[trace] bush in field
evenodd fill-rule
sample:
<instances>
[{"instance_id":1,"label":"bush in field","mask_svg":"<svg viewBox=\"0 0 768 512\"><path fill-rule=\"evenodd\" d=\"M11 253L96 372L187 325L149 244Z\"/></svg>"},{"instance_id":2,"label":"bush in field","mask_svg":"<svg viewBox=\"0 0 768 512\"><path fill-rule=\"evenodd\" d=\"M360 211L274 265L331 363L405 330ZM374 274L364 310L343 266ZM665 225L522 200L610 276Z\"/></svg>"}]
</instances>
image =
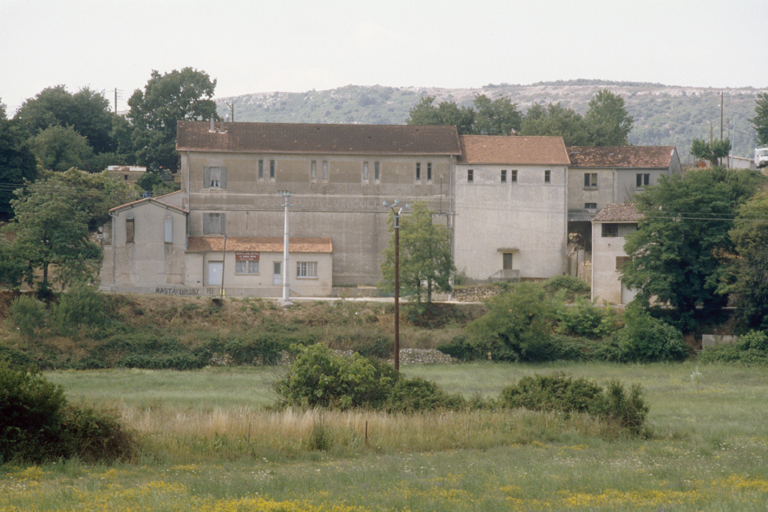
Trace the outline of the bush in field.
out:
<instances>
[{"instance_id":1,"label":"bush in field","mask_svg":"<svg viewBox=\"0 0 768 512\"><path fill-rule=\"evenodd\" d=\"M10 320L19 330L22 335L29 340L45 325L46 313L46 308L44 303L29 295L21 295L12 301L10 308Z\"/></svg>"},{"instance_id":2,"label":"bush in field","mask_svg":"<svg viewBox=\"0 0 768 512\"><path fill-rule=\"evenodd\" d=\"M106 460L131 457L134 445L131 435L125 431L114 417L86 408L68 407L62 388L47 381L36 370L11 368L7 362L0 362L0 462L11 460L36 462L64 457L76 456L89 460Z\"/></svg>"},{"instance_id":3,"label":"bush in field","mask_svg":"<svg viewBox=\"0 0 768 512\"><path fill-rule=\"evenodd\" d=\"M555 317L555 308L552 301L542 287L533 283L523 282L510 287L510 291L491 298L488 303L488 313L470 324L467 329L470 336L470 342L480 353L489 354L492 359L506 361L543 361L552 359L552 353L556 350L549 338L552 330L551 326Z\"/></svg>"},{"instance_id":4,"label":"bush in field","mask_svg":"<svg viewBox=\"0 0 768 512\"><path fill-rule=\"evenodd\" d=\"M627 362L679 361L688 358L688 349L679 330L672 326L651 316L639 307L630 307L625 312L623 318L625 326L614 333L599 346L594 355L595 358L610 361Z\"/></svg>"},{"instance_id":5,"label":"bush in field","mask_svg":"<svg viewBox=\"0 0 768 512\"><path fill-rule=\"evenodd\" d=\"M329 348L320 343L306 347L298 347L298 354L287 375L275 386L283 405L302 407L323 407L343 410L358 407L381 408L386 401L392 388L400 376L394 369L384 364L357 354L347 357L335 355Z\"/></svg>"},{"instance_id":6,"label":"bush in field","mask_svg":"<svg viewBox=\"0 0 768 512\"><path fill-rule=\"evenodd\" d=\"M616 381L610 382L606 391L596 383L583 378L575 379L558 372L551 375L539 375L524 377L517 384L503 388L498 404L504 408L525 408L531 410L588 413L615 423L635 434L640 434L649 409L642 397L642 388L638 385L633 385L628 396L622 385Z\"/></svg>"},{"instance_id":7,"label":"bush in field","mask_svg":"<svg viewBox=\"0 0 768 512\"><path fill-rule=\"evenodd\" d=\"M568 275L561 275L550 278L542 284L547 292L554 295L559 292L566 300L572 300L579 296L585 296L589 294L591 289L589 284L576 277Z\"/></svg>"},{"instance_id":8,"label":"bush in field","mask_svg":"<svg viewBox=\"0 0 768 512\"><path fill-rule=\"evenodd\" d=\"M394 385L384 408L389 412L403 412L407 413L438 410L460 410L466 408L466 402L461 395L450 395L446 393L436 384L421 378L401 379Z\"/></svg>"},{"instance_id":9,"label":"bush in field","mask_svg":"<svg viewBox=\"0 0 768 512\"><path fill-rule=\"evenodd\" d=\"M66 292L60 295L58 302L52 309L52 316L53 326L61 335L66 336L76 335L81 327L96 327L103 326L106 321L104 296L95 287L81 282L72 287Z\"/></svg>"},{"instance_id":10,"label":"bush in field","mask_svg":"<svg viewBox=\"0 0 768 512\"><path fill-rule=\"evenodd\" d=\"M561 334L583 337L594 339L607 337L619 328L619 315L610 306L598 307L588 300L583 298L577 298L572 305L560 304L557 313L558 323L556 331Z\"/></svg>"},{"instance_id":11,"label":"bush in field","mask_svg":"<svg viewBox=\"0 0 768 512\"><path fill-rule=\"evenodd\" d=\"M739 337L738 341L732 344L723 344L708 348L699 355L699 360L703 362L715 362L738 363L761 365L768 365L768 336L765 332L753 330Z\"/></svg>"}]
</instances>

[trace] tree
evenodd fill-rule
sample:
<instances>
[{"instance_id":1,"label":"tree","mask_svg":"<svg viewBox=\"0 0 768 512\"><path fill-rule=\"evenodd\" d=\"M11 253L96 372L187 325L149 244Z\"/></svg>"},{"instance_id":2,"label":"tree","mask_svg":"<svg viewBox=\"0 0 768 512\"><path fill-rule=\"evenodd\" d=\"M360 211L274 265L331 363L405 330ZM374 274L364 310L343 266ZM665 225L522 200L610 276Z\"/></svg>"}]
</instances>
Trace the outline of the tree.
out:
<instances>
[{"instance_id":1,"label":"tree","mask_svg":"<svg viewBox=\"0 0 768 512\"><path fill-rule=\"evenodd\" d=\"M701 139L693 139L690 150L690 153L696 158L709 160L712 166L716 166L719 165L719 159L728 155L731 149L731 144L729 139L721 140L714 140L708 143Z\"/></svg>"},{"instance_id":2,"label":"tree","mask_svg":"<svg viewBox=\"0 0 768 512\"><path fill-rule=\"evenodd\" d=\"M20 264L20 277L32 286L37 284L41 293L50 292L51 281L65 287L76 281L93 281L97 278L102 257L101 247L88 238L88 215L77 207L81 198L77 190L55 176L46 180L40 180L16 192L17 198L11 201L15 215L15 222L6 227L15 234L15 238L7 249L9 257ZM54 275L51 280L48 273Z\"/></svg>"},{"instance_id":3,"label":"tree","mask_svg":"<svg viewBox=\"0 0 768 512\"><path fill-rule=\"evenodd\" d=\"M178 157L175 149L177 122L181 120L191 120L206 119L217 116L215 103L212 99L216 85L216 80L211 80L207 73L187 67L179 71L175 70L163 75L154 70L143 91L137 89L128 101L130 107L129 118L133 125L132 141L138 163L147 166L151 172L158 172L161 168L174 171L178 168Z\"/></svg>"},{"instance_id":4,"label":"tree","mask_svg":"<svg viewBox=\"0 0 768 512\"><path fill-rule=\"evenodd\" d=\"M30 147L35 156L41 161L44 168L53 171L62 172L73 167L82 168L90 167L90 161L93 156L93 150L89 145L86 137L79 134L70 126L65 127L58 125L53 125L43 130L29 140Z\"/></svg>"},{"instance_id":5,"label":"tree","mask_svg":"<svg viewBox=\"0 0 768 512\"><path fill-rule=\"evenodd\" d=\"M427 302L431 302L432 290L451 291L450 276L455 270L451 254L450 233L447 227L433 224L431 211L423 201L418 201L412 205L412 215L401 215L399 268L400 272L400 284L404 295L414 297L419 303L425 293ZM384 252L385 260L382 264L383 283L381 288L392 291L394 282L394 260L395 254L394 237L390 237L390 246ZM390 234L394 232L394 215L391 213L388 221Z\"/></svg>"},{"instance_id":6,"label":"tree","mask_svg":"<svg viewBox=\"0 0 768 512\"><path fill-rule=\"evenodd\" d=\"M559 102L555 104L550 103L547 107L539 104L534 104L528 110L522 121L520 135L533 136L562 136L566 146L578 146L589 145L589 136L582 116L570 108L563 107Z\"/></svg>"},{"instance_id":7,"label":"tree","mask_svg":"<svg viewBox=\"0 0 768 512\"><path fill-rule=\"evenodd\" d=\"M13 213L10 202L13 197L13 190L22 187L25 180L33 181L37 176L37 167L35 159L27 144L28 134L18 122L7 120L5 113L5 105L0 102L0 218L10 218Z\"/></svg>"},{"instance_id":8,"label":"tree","mask_svg":"<svg viewBox=\"0 0 768 512\"><path fill-rule=\"evenodd\" d=\"M750 119L756 132L758 145L768 145L768 93L762 93L757 96L756 101L755 112L756 114L754 118Z\"/></svg>"},{"instance_id":9,"label":"tree","mask_svg":"<svg viewBox=\"0 0 768 512\"><path fill-rule=\"evenodd\" d=\"M409 110L409 116L405 124L412 125L451 125L456 126L459 134L469 134L473 133L473 126L475 114L473 108L463 107L458 107L454 101L449 102L445 101L439 103L438 106L433 105L435 98L434 96L427 96L420 99L419 103Z\"/></svg>"},{"instance_id":10,"label":"tree","mask_svg":"<svg viewBox=\"0 0 768 512\"><path fill-rule=\"evenodd\" d=\"M15 119L22 123L32 135L36 135L46 129L55 126L65 127L70 126L79 134L86 138L89 144L96 153L115 151L115 143L112 136L112 119L116 116L110 111L109 104L103 93L94 91L86 87L74 94L69 93L64 85L60 85L44 89L33 98L26 100L16 114Z\"/></svg>"},{"instance_id":11,"label":"tree","mask_svg":"<svg viewBox=\"0 0 768 512\"><path fill-rule=\"evenodd\" d=\"M635 299L648 307L653 298L661 304L668 304L675 308L683 330L692 329L697 306L705 316L725 306L727 298L717 292L724 269L722 265L723 256L733 252L733 244L728 235L738 206L753 194L760 183L765 183L766 179L754 171L729 171L719 167L712 169L687 172L685 179L678 175L662 177L656 186L648 187L644 193L636 197L638 211L643 214L636 232L627 235L624 250L632 259L622 268L622 283L639 291Z\"/></svg>"},{"instance_id":12,"label":"tree","mask_svg":"<svg viewBox=\"0 0 768 512\"><path fill-rule=\"evenodd\" d=\"M590 145L599 146L618 146L627 144L628 135L632 128L634 117L630 116L625 108L623 97L611 93L607 88L597 92L595 96L590 100L588 110L583 118L590 136Z\"/></svg>"},{"instance_id":13,"label":"tree","mask_svg":"<svg viewBox=\"0 0 768 512\"><path fill-rule=\"evenodd\" d=\"M522 121L522 115L517 109L517 103L512 103L509 98L502 96L494 100L490 99L484 95L477 95L473 102L476 110L474 122L472 130L473 134L488 135L509 135L520 130Z\"/></svg>"},{"instance_id":14,"label":"tree","mask_svg":"<svg viewBox=\"0 0 768 512\"><path fill-rule=\"evenodd\" d=\"M744 329L754 328L768 331L768 222L768 191L763 190L748 200L740 207L733 229L728 233L734 245L735 251L728 260L729 273L721 284L719 290L723 294L733 294L737 299L737 318Z\"/></svg>"}]
</instances>

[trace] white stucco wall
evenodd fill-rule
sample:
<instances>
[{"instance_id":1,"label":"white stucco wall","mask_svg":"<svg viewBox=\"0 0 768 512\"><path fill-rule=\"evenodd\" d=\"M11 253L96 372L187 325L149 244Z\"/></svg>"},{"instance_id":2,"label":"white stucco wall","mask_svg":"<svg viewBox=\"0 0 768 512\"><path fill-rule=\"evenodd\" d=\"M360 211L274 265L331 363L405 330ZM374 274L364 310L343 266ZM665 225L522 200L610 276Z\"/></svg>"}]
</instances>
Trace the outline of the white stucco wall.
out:
<instances>
[{"instance_id":1,"label":"white stucco wall","mask_svg":"<svg viewBox=\"0 0 768 512\"><path fill-rule=\"evenodd\" d=\"M593 301L606 301L610 304L623 304L628 303L632 295L628 290L624 290L624 297L622 297L622 285L620 281L620 273L617 269L617 258L627 256L624 250L625 236L607 237L602 236L602 223L595 221L592 225L592 278L591 297ZM619 235L636 230L636 224L625 223L620 225Z\"/></svg>"},{"instance_id":2,"label":"white stucco wall","mask_svg":"<svg viewBox=\"0 0 768 512\"><path fill-rule=\"evenodd\" d=\"M546 278L563 273L567 270L566 253L566 166L530 166L457 164L455 184L455 229L454 252L457 271L464 271L470 280L484 281L503 268L503 249L517 249L513 254L513 270L518 270L521 278ZM507 183L501 183L501 170L507 170ZM468 184L467 177L470 168L473 172L473 182ZM546 184L544 176L546 170L550 170L550 182ZM517 170L517 182L512 181L512 170Z\"/></svg>"}]
</instances>

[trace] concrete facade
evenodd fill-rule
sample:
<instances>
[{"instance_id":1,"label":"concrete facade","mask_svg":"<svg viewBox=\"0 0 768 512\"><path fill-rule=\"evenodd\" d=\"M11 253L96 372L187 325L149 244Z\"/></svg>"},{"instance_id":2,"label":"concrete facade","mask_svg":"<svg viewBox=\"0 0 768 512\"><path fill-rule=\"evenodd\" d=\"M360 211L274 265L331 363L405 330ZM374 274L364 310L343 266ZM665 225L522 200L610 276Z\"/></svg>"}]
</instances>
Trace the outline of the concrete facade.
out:
<instances>
[{"instance_id":1,"label":"concrete facade","mask_svg":"<svg viewBox=\"0 0 768 512\"><path fill-rule=\"evenodd\" d=\"M632 203L612 203L603 208L595 217L592 222L592 266L591 297L592 301L605 301L610 304L619 305L627 304L635 297L635 291L627 288L620 282L620 267L630 259L624 250L625 236L637 230L637 226L640 216Z\"/></svg>"}]
</instances>

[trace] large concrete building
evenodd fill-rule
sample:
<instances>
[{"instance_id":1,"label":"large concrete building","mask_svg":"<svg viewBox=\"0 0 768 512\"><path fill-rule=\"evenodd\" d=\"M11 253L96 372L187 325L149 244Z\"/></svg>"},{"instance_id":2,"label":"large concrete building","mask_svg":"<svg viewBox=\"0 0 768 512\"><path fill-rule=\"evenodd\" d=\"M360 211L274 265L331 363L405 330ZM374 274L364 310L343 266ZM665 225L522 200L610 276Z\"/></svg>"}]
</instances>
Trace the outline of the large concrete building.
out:
<instances>
[{"instance_id":1,"label":"large concrete building","mask_svg":"<svg viewBox=\"0 0 768 512\"><path fill-rule=\"evenodd\" d=\"M582 160L575 179L572 161L592 148L566 148L561 137L460 136L453 126L415 126L178 122L177 148L181 159L181 191L113 208L110 236L106 236L102 286L111 290L200 295L280 295L282 273L287 271L292 296L328 296L333 286L376 284L380 278L381 254L389 242L386 202L398 199L402 205L422 199L435 213L433 221L445 224L452 232L455 264L471 281L548 278L568 271L569 220L575 207L591 201L582 188L585 173L623 176L629 172L648 173L654 181L656 173L674 172L674 164L656 170L641 165L602 167L601 159ZM290 192L290 268L282 268L284 209L280 191ZM595 201L616 202L615 196L626 189L614 179L613 192ZM669 162L676 154L673 148L663 148Z\"/></svg>"}]
</instances>

